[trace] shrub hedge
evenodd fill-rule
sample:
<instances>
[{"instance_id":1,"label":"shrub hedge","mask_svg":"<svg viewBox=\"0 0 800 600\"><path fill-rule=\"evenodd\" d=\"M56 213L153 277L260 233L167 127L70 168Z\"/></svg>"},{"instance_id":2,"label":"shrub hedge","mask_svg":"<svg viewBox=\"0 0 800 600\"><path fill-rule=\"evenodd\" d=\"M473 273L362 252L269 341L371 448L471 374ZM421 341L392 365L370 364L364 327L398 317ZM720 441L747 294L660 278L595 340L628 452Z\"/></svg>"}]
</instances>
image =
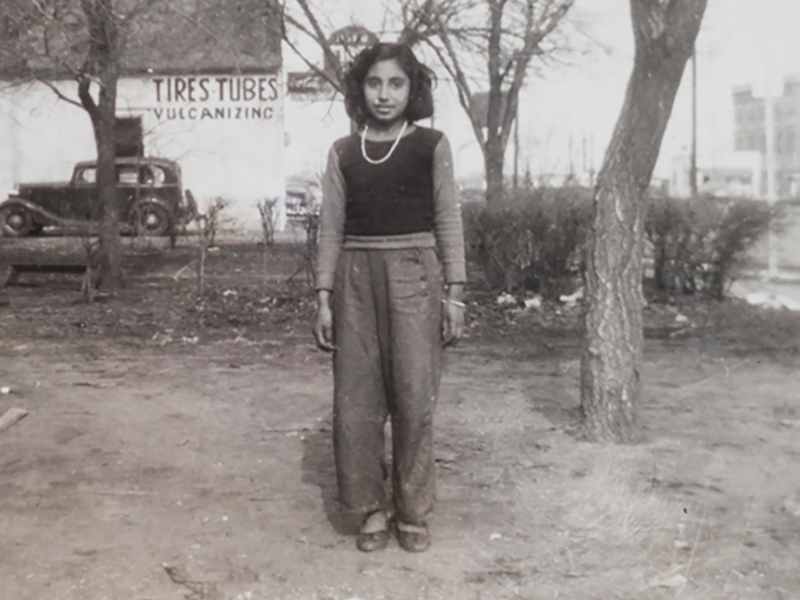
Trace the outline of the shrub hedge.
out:
<instances>
[{"instance_id":1,"label":"shrub hedge","mask_svg":"<svg viewBox=\"0 0 800 600\"><path fill-rule=\"evenodd\" d=\"M645 221L645 232L653 262L653 277L655 289L661 294L672 296L684 294L702 293L716 299L722 299L743 263L748 251L767 233L776 216L764 201L705 198L679 199L659 197L648 199Z\"/></svg>"},{"instance_id":2,"label":"shrub hedge","mask_svg":"<svg viewBox=\"0 0 800 600\"><path fill-rule=\"evenodd\" d=\"M525 189L510 195L502 205L491 209L481 202L465 202L463 206L467 259L481 269L485 282L493 290L513 293L534 292L551 301L580 287L583 264L583 252L592 217L592 190L577 186ZM652 284L646 287L657 291L655 300L696 293L719 299L723 297L748 252L769 229L775 217L765 202L746 200L722 200L713 198L679 199L664 197L648 197L645 201L645 256L652 264Z\"/></svg>"},{"instance_id":3,"label":"shrub hedge","mask_svg":"<svg viewBox=\"0 0 800 600\"><path fill-rule=\"evenodd\" d=\"M541 294L547 300L572 291L581 272L582 249L591 215L591 192L579 187L559 188L537 188L521 191L508 198L502 206L489 210L485 204L474 202L464 205L465 238L468 260L481 266L489 288L516 293L527 290Z\"/></svg>"}]
</instances>

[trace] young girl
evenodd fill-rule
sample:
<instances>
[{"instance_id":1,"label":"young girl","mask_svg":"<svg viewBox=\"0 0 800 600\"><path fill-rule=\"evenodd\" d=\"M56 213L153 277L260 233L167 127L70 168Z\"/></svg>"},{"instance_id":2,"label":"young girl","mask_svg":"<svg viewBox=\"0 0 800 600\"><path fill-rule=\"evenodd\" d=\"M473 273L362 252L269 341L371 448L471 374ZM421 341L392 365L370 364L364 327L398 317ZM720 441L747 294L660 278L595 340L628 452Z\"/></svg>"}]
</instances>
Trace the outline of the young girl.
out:
<instances>
[{"instance_id":1,"label":"young girl","mask_svg":"<svg viewBox=\"0 0 800 600\"><path fill-rule=\"evenodd\" d=\"M465 272L462 220L456 199L451 150L442 132L414 125L414 121L433 116L432 75L405 45L379 43L359 53L346 77L346 110L360 130L333 143L324 178L316 279L318 303L314 332L319 347L334 352L334 449L340 498L347 510L364 515L356 546L366 552L382 549L389 543L389 523L394 520L400 546L411 553L425 551L431 543L426 520L435 502L432 424L442 364L442 348L462 336L464 324L463 288ZM392 500L386 498L384 486L384 425L390 415L392 430Z\"/></svg>"}]
</instances>

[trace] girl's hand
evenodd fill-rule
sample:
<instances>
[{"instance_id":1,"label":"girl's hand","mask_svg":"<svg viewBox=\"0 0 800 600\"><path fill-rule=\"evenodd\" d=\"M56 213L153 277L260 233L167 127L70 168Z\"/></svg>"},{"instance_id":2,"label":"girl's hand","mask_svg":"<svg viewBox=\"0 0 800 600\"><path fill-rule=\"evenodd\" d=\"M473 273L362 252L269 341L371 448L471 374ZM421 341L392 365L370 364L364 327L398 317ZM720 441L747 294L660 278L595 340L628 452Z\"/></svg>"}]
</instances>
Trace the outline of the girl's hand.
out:
<instances>
[{"instance_id":1,"label":"girl's hand","mask_svg":"<svg viewBox=\"0 0 800 600\"><path fill-rule=\"evenodd\" d=\"M451 345L463 337L465 326L465 306L463 302L457 300L447 299L444 302L443 319L443 342L445 346Z\"/></svg>"},{"instance_id":2,"label":"girl's hand","mask_svg":"<svg viewBox=\"0 0 800 600\"><path fill-rule=\"evenodd\" d=\"M335 350L333 335L333 314L330 305L330 292L321 289L319 293L313 333L317 344L320 349L331 352Z\"/></svg>"}]
</instances>

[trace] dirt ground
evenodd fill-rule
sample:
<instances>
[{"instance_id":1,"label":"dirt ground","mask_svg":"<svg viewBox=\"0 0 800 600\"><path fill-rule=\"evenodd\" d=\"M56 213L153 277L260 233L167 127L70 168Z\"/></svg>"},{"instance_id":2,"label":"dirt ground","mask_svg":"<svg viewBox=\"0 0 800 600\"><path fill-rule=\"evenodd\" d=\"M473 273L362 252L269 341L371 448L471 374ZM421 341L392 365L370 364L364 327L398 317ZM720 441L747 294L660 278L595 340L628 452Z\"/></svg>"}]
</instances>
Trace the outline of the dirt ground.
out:
<instances>
[{"instance_id":1,"label":"dirt ground","mask_svg":"<svg viewBox=\"0 0 800 600\"><path fill-rule=\"evenodd\" d=\"M448 354L437 416L438 507L431 523L434 546L421 556L404 553L394 541L388 550L368 555L356 551L352 529L336 503L330 427L332 382L329 356L314 349L308 329L312 307L296 250L275 251L265 264L255 244L226 244L212 257L204 299L198 301L191 243L172 249L128 243L129 285L119 297L85 305L75 276L25 276L0 292L0 384L11 392L0 396L0 414L12 406L28 410L28 416L0 434L0 592L1 600L225 600L644 599L800 599L800 316L786 311L760 310L735 301L713 304L693 302L648 307L645 394L639 410L642 441L626 447L589 444L578 436L579 308L562 305L527 311L502 309L479 290L469 291L470 336ZM3 258L77 253L74 240L56 238L25 241L0 240Z\"/></svg>"}]
</instances>

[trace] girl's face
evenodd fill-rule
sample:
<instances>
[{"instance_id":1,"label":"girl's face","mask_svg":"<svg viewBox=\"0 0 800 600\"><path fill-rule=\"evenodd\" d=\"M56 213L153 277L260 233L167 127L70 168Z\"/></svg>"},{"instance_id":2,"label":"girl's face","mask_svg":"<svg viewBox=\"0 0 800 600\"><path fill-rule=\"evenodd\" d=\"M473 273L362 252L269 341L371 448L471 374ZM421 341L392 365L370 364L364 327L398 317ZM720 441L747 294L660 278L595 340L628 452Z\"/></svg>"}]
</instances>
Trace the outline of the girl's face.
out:
<instances>
[{"instance_id":1,"label":"girl's face","mask_svg":"<svg viewBox=\"0 0 800 600\"><path fill-rule=\"evenodd\" d=\"M373 64L365 76L363 93L368 111L374 120L383 124L387 125L402 119L409 102L410 80L396 59L388 59L379 61Z\"/></svg>"}]
</instances>

